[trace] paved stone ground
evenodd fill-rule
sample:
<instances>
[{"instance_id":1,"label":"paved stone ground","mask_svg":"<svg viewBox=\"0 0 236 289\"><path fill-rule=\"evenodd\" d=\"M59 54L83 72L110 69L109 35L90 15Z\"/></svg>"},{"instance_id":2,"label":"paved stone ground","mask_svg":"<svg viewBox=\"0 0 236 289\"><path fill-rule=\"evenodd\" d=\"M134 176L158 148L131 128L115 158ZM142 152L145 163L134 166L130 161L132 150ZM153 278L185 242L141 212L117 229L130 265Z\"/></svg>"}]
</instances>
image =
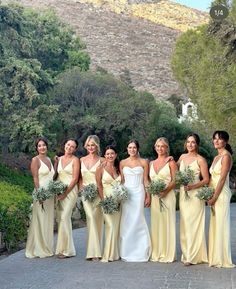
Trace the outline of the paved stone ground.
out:
<instances>
[{"instance_id":1,"label":"paved stone ground","mask_svg":"<svg viewBox=\"0 0 236 289\"><path fill-rule=\"evenodd\" d=\"M54 257L43 259L26 259L24 256L24 250L18 252L0 261L0 289L77 289L81 288L90 289L116 289L120 288L125 289L199 289L236 289L236 269L225 269L209 268L207 264L184 267L180 261L179 240L177 244L178 252L178 261L171 264L149 263L127 263L120 261L109 263L94 262L85 260L86 228L74 230L74 236L77 252L77 256L73 258L61 260ZM236 204L232 204L231 209L232 254L234 263L236 263ZM179 218L177 214L177 241L179 237L178 231L179 223ZM149 212L150 211L146 210L147 221L150 221ZM209 218L209 211L207 208L207 221Z\"/></svg>"}]
</instances>

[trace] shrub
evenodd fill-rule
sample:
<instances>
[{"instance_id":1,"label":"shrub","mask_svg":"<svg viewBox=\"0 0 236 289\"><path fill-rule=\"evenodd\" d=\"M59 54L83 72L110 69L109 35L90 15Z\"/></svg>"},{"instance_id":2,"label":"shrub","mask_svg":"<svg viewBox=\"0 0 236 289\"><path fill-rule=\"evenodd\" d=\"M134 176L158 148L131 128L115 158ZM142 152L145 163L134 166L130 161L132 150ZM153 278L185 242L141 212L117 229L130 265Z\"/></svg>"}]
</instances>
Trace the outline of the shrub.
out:
<instances>
[{"instance_id":1,"label":"shrub","mask_svg":"<svg viewBox=\"0 0 236 289\"><path fill-rule=\"evenodd\" d=\"M33 189L33 185L32 178L30 174L23 173L17 170L14 170L2 164L0 164L0 181L8 182L8 183L19 186L26 192L29 193L31 193Z\"/></svg>"},{"instance_id":2,"label":"shrub","mask_svg":"<svg viewBox=\"0 0 236 289\"><path fill-rule=\"evenodd\" d=\"M9 251L18 247L20 242L25 241L27 234L27 229L29 221L29 217L31 210L31 198L21 187L4 182L0 182L0 230L2 233L2 238L6 248Z\"/></svg>"}]
</instances>

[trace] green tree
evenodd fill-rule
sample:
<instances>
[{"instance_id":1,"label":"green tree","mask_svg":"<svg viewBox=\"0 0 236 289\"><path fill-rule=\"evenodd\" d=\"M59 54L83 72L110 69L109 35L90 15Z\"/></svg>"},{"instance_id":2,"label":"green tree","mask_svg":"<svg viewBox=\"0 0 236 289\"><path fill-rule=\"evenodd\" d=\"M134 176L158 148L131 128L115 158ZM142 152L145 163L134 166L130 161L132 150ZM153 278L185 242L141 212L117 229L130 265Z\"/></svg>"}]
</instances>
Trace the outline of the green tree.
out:
<instances>
[{"instance_id":1,"label":"green tree","mask_svg":"<svg viewBox=\"0 0 236 289\"><path fill-rule=\"evenodd\" d=\"M232 137L233 141L235 140L236 118L236 99L235 95L236 87L236 67L235 62L229 60L228 56L229 50L228 45L224 45L220 39L212 34L209 30L209 26L202 26L195 30L190 30L180 36L177 42L172 61L172 67L176 78L182 86L186 90L188 95L197 106L200 117L205 120L205 124L209 129L209 133L216 129L224 129L228 130Z\"/></svg>"},{"instance_id":2,"label":"green tree","mask_svg":"<svg viewBox=\"0 0 236 289\"><path fill-rule=\"evenodd\" d=\"M0 5L0 35L1 39L0 48L0 112L1 116L0 125L0 145L6 152L10 149L12 151L17 151L22 150L27 152L35 136L46 134L50 136L50 133L47 128L53 120L54 116L58 109L58 105L50 105L46 91L56 83L57 76L60 72L77 65L81 70L88 70L90 61L88 54L84 51L85 47L70 28L64 24L60 22L52 11L42 12L37 13L19 6L10 6Z\"/></svg>"}]
</instances>

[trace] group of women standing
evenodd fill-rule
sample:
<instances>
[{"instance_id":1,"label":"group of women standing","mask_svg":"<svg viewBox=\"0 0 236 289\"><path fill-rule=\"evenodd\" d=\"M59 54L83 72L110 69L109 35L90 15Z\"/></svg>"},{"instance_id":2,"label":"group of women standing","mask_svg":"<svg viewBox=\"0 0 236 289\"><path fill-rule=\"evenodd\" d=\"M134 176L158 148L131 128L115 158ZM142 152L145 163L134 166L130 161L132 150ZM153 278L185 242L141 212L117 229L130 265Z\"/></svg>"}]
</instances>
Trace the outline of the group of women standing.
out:
<instances>
[{"instance_id":1,"label":"group of women standing","mask_svg":"<svg viewBox=\"0 0 236 289\"><path fill-rule=\"evenodd\" d=\"M99 138L93 135L88 137L84 146L87 151L87 155L79 160L74 154L78 145L76 140L70 139L65 144L65 154L59 158L55 166L60 180L68 185L66 192L58 198L59 205L57 210L58 232L56 255L60 258L76 256L72 235L71 216L79 192L88 184L97 184L99 195L93 204L82 199L87 221L87 248L86 259L106 262L121 259L128 262L144 262L150 260L154 262L172 262L176 260L176 219L175 175L178 169L182 171L188 166L194 173L194 181L188 185L180 187L179 203L180 211L180 242L182 254L181 261L187 266L192 264L207 263L211 266L230 268L235 267L231 260L230 241L230 204L231 192L229 188L229 173L232 166L232 151L228 143L229 137L228 133L224 131L216 131L213 135L213 144L218 153L214 160L210 169L211 179L209 176L207 162L198 152L200 140L197 134L191 134L187 136L185 144L185 152L176 163L169 153L169 144L166 138L157 139L154 147L158 157L150 163L139 156L139 144L135 139L129 142L127 148L128 157L119 163L116 149L113 145L106 147L104 157L100 157L100 149ZM39 203L34 201L32 218L26 248L26 258L53 256L53 225L54 199L45 200L43 212ZM31 169L34 181L35 188L47 185L54 175L54 169L50 160L47 156L47 141L41 137L36 143L37 156L32 159ZM129 199L122 204L120 211L110 214L103 214L100 207L96 205L100 200L113 194L112 186L117 183L123 183L129 193ZM196 197L197 191L203 186L208 184L215 189L213 196L207 203L215 209L211 211L209 233L209 249L207 254L205 235L205 202ZM159 196L150 196L148 189L149 182L155 180L163 180L166 186ZM144 214L144 206L151 207L151 222L150 235ZM165 203L165 210L160 210L159 197ZM103 241L103 223L105 231L105 237ZM188 200L184 191L188 191Z\"/></svg>"}]
</instances>

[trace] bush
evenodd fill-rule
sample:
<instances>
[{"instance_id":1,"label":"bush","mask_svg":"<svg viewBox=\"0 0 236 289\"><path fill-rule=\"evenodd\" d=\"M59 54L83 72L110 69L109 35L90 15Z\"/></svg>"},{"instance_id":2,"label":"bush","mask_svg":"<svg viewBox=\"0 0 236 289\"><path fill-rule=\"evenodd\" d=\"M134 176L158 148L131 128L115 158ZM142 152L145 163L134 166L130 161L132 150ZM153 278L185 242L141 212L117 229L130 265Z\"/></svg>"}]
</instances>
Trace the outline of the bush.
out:
<instances>
[{"instance_id":1,"label":"bush","mask_svg":"<svg viewBox=\"0 0 236 289\"><path fill-rule=\"evenodd\" d=\"M33 185L32 178L30 175L30 174L21 173L20 171L14 170L4 165L0 164L0 181L8 182L9 183L15 185L20 186L25 192L30 193L33 191Z\"/></svg>"},{"instance_id":2,"label":"bush","mask_svg":"<svg viewBox=\"0 0 236 289\"><path fill-rule=\"evenodd\" d=\"M29 217L31 210L31 198L21 187L4 182L0 182L0 230L2 234L2 238L6 248L9 252L10 250L18 248L20 242L25 241L27 236L27 229L29 222Z\"/></svg>"}]
</instances>

